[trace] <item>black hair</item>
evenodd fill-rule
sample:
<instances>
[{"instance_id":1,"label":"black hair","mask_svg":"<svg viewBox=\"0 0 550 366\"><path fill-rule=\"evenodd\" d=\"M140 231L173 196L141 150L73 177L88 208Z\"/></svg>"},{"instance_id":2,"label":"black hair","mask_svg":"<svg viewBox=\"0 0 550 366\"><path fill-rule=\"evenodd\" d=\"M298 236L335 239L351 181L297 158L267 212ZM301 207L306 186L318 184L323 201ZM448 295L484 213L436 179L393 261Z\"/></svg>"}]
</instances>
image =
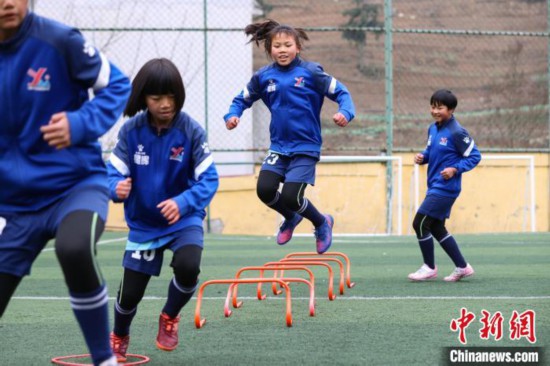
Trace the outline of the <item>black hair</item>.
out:
<instances>
[{"instance_id":1,"label":"black hair","mask_svg":"<svg viewBox=\"0 0 550 366\"><path fill-rule=\"evenodd\" d=\"M441 89L434 92L430 99L430 105L434 106L445 105L448 109L453 110L457 107L458 101L456 97L450 90L445 89Z\"/></svg>"},{"instance_id":2,"label":"black hair","mask_svg":"<svg viewBox=\"0 0 550 366\"><path fill-rule=\"evenodd\" d=\"M296 43L297 49L302 50L302 40L310 40L306 33L302 28L295 28L288 25L283 25L271 19L264 20L266 21L250 24L245 27L244 33L248 36L252 36L248 43L249 43L254 41L259 48L260 42L264 42L265 53L270 57L273 37L279 34L286 34L293 37Z\"/></svg>"},{"instance_id":3,"label":"black hair","mask_svg":"<svg viewBox=\"0 0 550 366\"><path fill-rule=\"evenodd\" d=\"M165 58L158 58L150 60L143 65L132 82L132 91L123 114L130 117L147 108L146 99L146 95L174 95L175 105L175 110L180 111L183 107L185 100L185 89L181 75L173 62Z\"/></svg>"}]
</instances>

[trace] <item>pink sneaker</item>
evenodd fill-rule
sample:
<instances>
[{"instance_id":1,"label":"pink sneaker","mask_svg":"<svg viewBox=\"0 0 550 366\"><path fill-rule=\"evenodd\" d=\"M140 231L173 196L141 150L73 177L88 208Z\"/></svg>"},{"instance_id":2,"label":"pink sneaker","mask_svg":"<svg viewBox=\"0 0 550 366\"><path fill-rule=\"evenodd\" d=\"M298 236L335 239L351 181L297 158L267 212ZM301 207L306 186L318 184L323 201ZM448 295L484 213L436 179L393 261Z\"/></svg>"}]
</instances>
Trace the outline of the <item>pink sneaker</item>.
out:
<instances>
[{"instance_id":1,"label":"pink sneaker","mask_svg":"<svg viewBox=\"0 0 550 366\"><path fill-rule=\"evenodd\" d=\"M334 220L333 216L326 214L325 217L326 221L319 227L315 229L314 234L316 238L316 249L318 254L322 254L326 252L330 248L332 244L332 229L334 225Z\"/></svg>"},{"instance_id":2,"label":"pink sneaker","mask_svg":"<svg viewBox=\"0 0 550 366\"><path fill-rule=\"evenodd\" d=\"M432 270L428 265L424 264L415 272L409 274L408 277L411 281L423 281L438 277L437 276L437 267L436 267Z\"/></svg>"},{"instance_id":3,"label":"pink sneaker","mask_svg":"<svg viewBox=\"0 0 550 366\"><path fill-rule=\"evenodd\" d=\"M280 227L277 237L277 244L281 245L285 244L292 239L293 232L296 227L303 219L302 215L297 214L290 220L284 220Z\"/></svg>"},{"instance_id":4,"label":"pink sneaker","mask_svg":"<svg viewBox=\"0 0 550 366\"><path fill-rule=\"evenodd\" d=\"M444 281L451 282L456 282L462 279L462 278L472 276L475 272L469 263L465 268L461 268L457 267L449 276L445 277L444 276Z\"/></svg>"}]
</instances>

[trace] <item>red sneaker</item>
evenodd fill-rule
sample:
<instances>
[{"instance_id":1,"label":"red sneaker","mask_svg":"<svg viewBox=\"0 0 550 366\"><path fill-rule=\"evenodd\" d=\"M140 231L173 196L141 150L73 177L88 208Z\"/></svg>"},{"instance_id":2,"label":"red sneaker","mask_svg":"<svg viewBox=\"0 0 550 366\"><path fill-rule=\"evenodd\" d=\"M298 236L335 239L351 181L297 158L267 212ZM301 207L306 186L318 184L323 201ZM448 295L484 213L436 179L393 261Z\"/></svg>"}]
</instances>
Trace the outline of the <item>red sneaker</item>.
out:
<instances>
[{"instance_id":1,"label":"red sneaker","mask_svg":"<svg viewBox=\"0 0 550 366\"><path fill-rule=\"evenodd\" d=\"M161 313L159 317L159 327L156 342L157 347L162 350L167 351L171 351L178 347L178 325L180 320L180 316L173 318L169 317L166 313Z\"/></svg>"},{"instance_id":2,"label":"red sneaker","mask_svg":"<svg viewBox=\"0 0 550 366\"><path fill-rule=\"evenodd\" d=\"M126 361L127 359L126 355L129 344L129 339L130 339L129 335L123 336L118 336L111 332L110 335L110 344L113 352L116 357L117 362L121 363Z\"/></svg>"}]
</instances>

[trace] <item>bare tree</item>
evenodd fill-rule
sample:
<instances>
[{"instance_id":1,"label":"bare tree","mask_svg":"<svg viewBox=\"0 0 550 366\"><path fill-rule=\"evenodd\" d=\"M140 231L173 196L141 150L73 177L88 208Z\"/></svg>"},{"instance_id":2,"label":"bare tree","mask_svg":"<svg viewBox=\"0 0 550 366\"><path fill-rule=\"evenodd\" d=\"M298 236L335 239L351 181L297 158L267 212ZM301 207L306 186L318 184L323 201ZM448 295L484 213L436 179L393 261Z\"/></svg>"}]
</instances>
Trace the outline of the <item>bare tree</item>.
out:
<instances>
[{"instance_id":1,"label":"bare tree","mask_svg":"<svg viewBox=\"0 0 550 366\"><path fill-rule=\"evenodd\" d=\"M377 19L382 12L381 6L376 4L368 4L366 0L354 0L355 7L351 9L345 10L342 14L350 18L348 20L343 26L345 27L360 28L382 28L385 24ZM361 73L366 74L367 72L366 58L365 51L367 43L367 30L361 29L347 29L343 31L342 37L354 43L358 51L358 55L359 61L358 68ZM382 29L376 29L372 31L375 35L377 39L382 32Z\"/></svg>"}]
</instances>

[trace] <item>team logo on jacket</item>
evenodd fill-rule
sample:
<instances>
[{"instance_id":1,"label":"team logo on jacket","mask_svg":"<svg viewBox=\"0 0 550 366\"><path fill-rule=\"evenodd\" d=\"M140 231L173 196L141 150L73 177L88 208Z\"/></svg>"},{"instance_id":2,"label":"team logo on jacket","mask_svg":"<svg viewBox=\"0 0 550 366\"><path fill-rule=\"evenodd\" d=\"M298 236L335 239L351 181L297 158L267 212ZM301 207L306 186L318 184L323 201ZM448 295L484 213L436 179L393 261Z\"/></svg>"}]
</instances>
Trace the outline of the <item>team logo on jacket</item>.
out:
<instances>
[{"instance_id":1,"label":"team logo on jacket","mask_svg":"<svg viewBox=\"0 0 550 366\"><path fill-rule=\"evenodd\" d=\"M181 147L172 147L171 149L170 160L174 160L180 162L182 162L184 153L184 148L180 146Z\"/></svg>"},{"instance_id":2,"label":"team logo on jacket","mask_svg":"<svg viewBox=\"0 0 550 366\"><path fill-rule=\"evenodd\" d=\"M267 87L267 91L268 93L275 92L276 90L276 85L274 81L270 79Z\"/></svg>"},{"instance_id":3,"label":"team logo on jacket","mask_svg":"<svg viewBox=\"0 0 550 366\"><path fill-rule=\"evenodd\" d=\"M201 144L201 148L202 148L204 153L206 154L210 154L210 151L209 146L207 142L203 142L205 143Z\"/></svg>"},{"instance_id":4,"label":"team logo on jacket","mask_svg":"<svg viewBox=\"0 0 550 366\"><path fill-rule=\"evenodd\" d=\"M85 42L83 46L83 52L86 54L90 57L94 57L96 53L96 50L89 42Z\"/></svg>"},{"instance_id":5,"label":"team logo on jacket","mask_svg":"<svg viewBox=\"0 0 550 366\"><path fill-rule=\"evenodd\" d=\"M140 144L138 145L138 149L139 150L134 153L134 163L137 165L149 165L150 157L142 150L144 150L144 146Z\"/></svg>"},{"instance_id":6,"label":"team logo on jacket","mask_svg":"<svg viewBox=\"0 0 550 366\"><path fill-rule=\"evenodd\" d=\"M447 146L448 138L446 137L441 137L439 144L445 146Z\"/></svg>"},{"instance_id":7,"label":"team logo on jacket","mask_svg":"<svg viewBox=\"0 0 550 366\"><path fill-rule=\"evenodd\" d=\"M293 85L296 87L304 87L305 83L304 77L295 77L296 83Z\"/></svg>"},{"instance_id":8,"label":"team logo on jacket","mask_svg":"<svg viewBox=\"0 0 550 366\"><path fill-rule=\"evenodd\" d=\"M26 74L32 78L32 79L27 85L28 90L41 91L49 91L51 87L50 80L50 75L46 74L47 68L41 67L36 70L29 68Z\"/></svg>"},{"instance_id":9,"label":"team logo on jacket","mask_svg":"<svg viewBox=\"0 0 550 366\"><path fill-rule=\"evenodd\" d=\"M470 144L471 139L470 138L469 136L465 136L463 140L465 144Z\"/></svg>"}]
</instances>

